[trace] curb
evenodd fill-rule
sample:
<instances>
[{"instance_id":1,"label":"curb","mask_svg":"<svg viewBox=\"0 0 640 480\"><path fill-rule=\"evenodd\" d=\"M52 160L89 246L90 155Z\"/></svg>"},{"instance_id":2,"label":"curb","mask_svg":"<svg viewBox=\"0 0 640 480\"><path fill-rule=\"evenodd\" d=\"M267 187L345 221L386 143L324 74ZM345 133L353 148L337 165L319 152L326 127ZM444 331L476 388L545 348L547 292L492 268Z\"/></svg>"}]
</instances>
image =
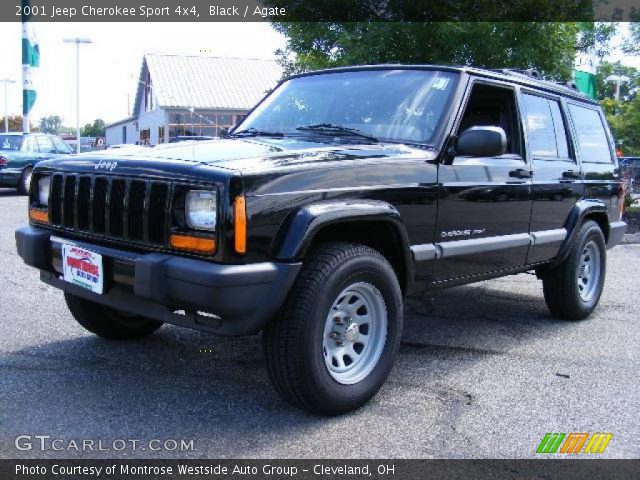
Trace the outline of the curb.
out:
<instances>
[{"instance_id":1,"label":"curb","mask_svg":"<svg viewBox=\"0 0 640 480\"><path fill-rule=\"evenodd\" d=\"M640 244L640 233L636 233L634 234L625 234L623 239L621 243L624 244Z\"/></svg>"}]
</instances>

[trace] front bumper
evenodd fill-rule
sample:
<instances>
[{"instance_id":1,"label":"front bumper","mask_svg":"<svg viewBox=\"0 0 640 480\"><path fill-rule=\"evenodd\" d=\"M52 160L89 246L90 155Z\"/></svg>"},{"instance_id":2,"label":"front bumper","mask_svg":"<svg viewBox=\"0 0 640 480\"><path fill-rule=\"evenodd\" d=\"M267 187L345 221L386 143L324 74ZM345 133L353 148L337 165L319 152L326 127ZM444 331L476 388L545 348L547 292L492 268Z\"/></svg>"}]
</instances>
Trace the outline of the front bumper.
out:
<instances>
[{"instance_id":1,"label":"front bumper","mask_svg":"<svg viewBox=\"0 0 640 480\"><path fill-rule=\"evenodd\" d=\"M607 244L608 249L613 247L617 245L622 242L627 226L626 222L620 221L610 223L609 228L609 232Z\"/></svg>"},{"instance_id":2,"label":"front bumper","mask_svg":"<svg viewBox=\"0 0 640 480\"><path fill-rule=\"evenodd\" d=\"M0 186L7 187L16 187L18 184L22 175L22 170L15 168L2 168L0 171Z\"/></svg>"},{"instance_id":3,"label":"front bumper","mask_svg":"<svg viewBox=\"0 0 640 480\"><path fill-rule=\"evenodd\" d=\"M225 265L159 253L135 253L56 237L50 231L30 226L16 230L15 235L18 254L26 264L41 270L41 280L64 291L116 309L156 319L165 322L223 335L244 335L258 333L281 306L301 267L301 263L280 263L270 262L242 265ZM105 293L100 295L64 281L61 277L62 267L61 249L63 243L76 245L103 255L105 278Z\"/></svg>"}]
</instances>

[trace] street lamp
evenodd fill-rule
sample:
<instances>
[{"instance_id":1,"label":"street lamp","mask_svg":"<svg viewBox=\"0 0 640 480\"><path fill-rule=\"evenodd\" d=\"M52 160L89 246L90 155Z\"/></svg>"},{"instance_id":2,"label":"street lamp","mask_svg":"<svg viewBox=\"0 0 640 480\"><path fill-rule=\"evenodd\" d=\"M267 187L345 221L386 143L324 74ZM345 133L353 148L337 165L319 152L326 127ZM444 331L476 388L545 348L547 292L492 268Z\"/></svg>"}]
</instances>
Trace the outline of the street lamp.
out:
<instances>
[{"instance_id":1,"label":"street lamp","mask_svg":"<svg viewBox=\"0 0 640 480\"><path fill-rule=\"evenodd\" d=\"M8 132L8 111L7 90L7 85L10 84L15 84L16 82L17 81L7 78L3 79L0 79L0 82L4 82L4 95L5 113L4 122L5 128L5 132Z\"/></svg>"},{"instance_id":2,"label":"street lamp","mask_svg":"<svg viewBox=\"0 0 640 480\"><path fill-rule=\"evenodd\" d=\"M76 85L77 107L77 147L76 151L79 155L80 151L80 106L79 71L79 58L80 44L89 44L93 42L87 38L81 38L77 37L75 38L65 38L64 41L66 43L72 43L76 44Z\"/></svg>"},{"instance_id":3,"label":"street lamp","mask_svg":"<svg viewBox=\"0 0 640 480\"><path fill-rule=\"evenodd\" d=\"M615 96L615 100L619 102L620 92L620 87L622 83L629 82L630 80L631 79L627 76L621 75L611 75L605 78L606 83L607 82L614 82L616 85Z\"/></svg>"}]
</instances>

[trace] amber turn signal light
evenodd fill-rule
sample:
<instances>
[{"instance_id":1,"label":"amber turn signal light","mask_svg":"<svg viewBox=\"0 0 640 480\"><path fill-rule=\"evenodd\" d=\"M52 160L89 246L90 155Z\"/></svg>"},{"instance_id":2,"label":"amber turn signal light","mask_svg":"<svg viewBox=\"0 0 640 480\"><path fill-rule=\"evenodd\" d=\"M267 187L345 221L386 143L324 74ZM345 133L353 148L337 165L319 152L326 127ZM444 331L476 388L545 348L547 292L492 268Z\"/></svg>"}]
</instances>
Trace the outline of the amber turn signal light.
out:
<instances>
[{"instance_id":1,"label":"amber turn signal light","mask_svg":"<svg viewBox=\"0 0 640 480\"><path fill-rule=\"evenodd\" d=\"M48 224L49 222L48 213L47 211L39 210L31 208L30 210L29 208L29 216L30 220L41 223L45 223Z\"/></svg>"},{"instance_id":2,"label":"amber turn signal light","mask_svg":"<svg viewBox=\"0 0 640 480\"><path fill-rule=\"evenodd\" d=\"M170 238L170 244L172 248L194 252L212 254L215 250L215 239L196 237L188 235L176 234L172 234Z\"/></svg>"},{"instance_id":3,"label":"amber turn signal light","mask_svg":"<svg viewBox=\"0 0 640 480\"><path fill-rule=\"evenodd\" d=\"M246 215L246 204L244 196L241 195L236 198L233 205L234 225L234 248L237 253L244 254L246 253L246 230L247 226Z\"/></svg>"}]
</instances>

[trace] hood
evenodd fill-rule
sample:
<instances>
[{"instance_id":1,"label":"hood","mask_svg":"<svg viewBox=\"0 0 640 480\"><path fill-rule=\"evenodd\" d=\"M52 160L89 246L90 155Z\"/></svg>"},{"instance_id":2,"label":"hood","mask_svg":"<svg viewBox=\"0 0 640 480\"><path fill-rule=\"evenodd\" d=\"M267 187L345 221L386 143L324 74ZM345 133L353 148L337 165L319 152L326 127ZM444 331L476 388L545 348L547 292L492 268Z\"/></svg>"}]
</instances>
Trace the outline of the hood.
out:
<instances>
[{"instance_id":1,"label":"hood","mask_svg":"<svg viewBox=\"0 0 640 480\"><path fill-rule=\"evenodd\" d=\"M435 157L435 152L399 144L383 143L355 143L351 141L333 140L329 137L323 139L279 138L256 137L252 138L223 139L208 141L189 141L172 144L164 144L142 152L132 152L131 155L139 158L158 158L196 162L242 172L256 172L284 168L290 168L311 163L319 163L349 159L365 158L410 156L414 155Z\"/></svg>"},{"instance_id":2,"label":"hood","mask_svg":"<svg viewBox=\"0 0 640 480\"><path fill-rule=\"evenodd\" d=\"M320 167L324 164L346 160L373 160L388 157L435 157L435 151L410 147L399 144L367 143L363 144L340 141L315 141L292 138L262 138L223 139L208 141L190 141L160 145L154 148L104 150L99 153L85 154L40 163L39 167L82 173L109 173L123 175L155 177L192 178L209 171L259 174L263 172L295 169L312 166Z\"/></svg>"}]
</instances>

